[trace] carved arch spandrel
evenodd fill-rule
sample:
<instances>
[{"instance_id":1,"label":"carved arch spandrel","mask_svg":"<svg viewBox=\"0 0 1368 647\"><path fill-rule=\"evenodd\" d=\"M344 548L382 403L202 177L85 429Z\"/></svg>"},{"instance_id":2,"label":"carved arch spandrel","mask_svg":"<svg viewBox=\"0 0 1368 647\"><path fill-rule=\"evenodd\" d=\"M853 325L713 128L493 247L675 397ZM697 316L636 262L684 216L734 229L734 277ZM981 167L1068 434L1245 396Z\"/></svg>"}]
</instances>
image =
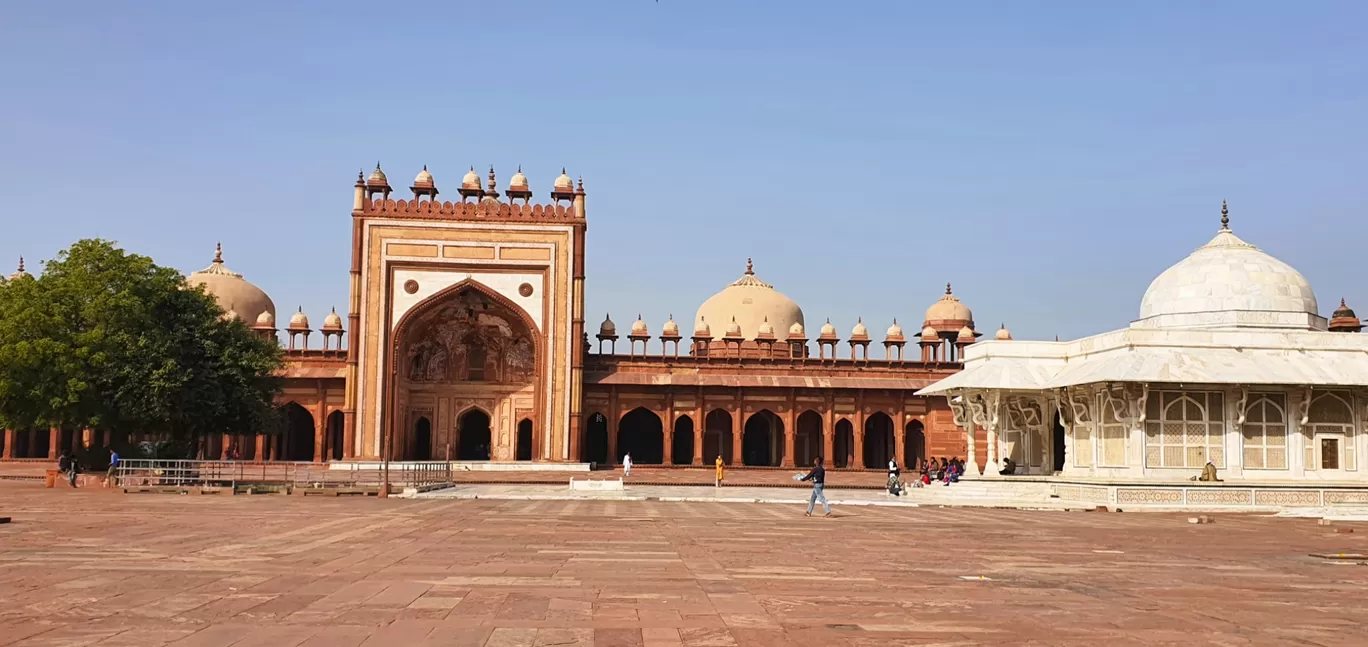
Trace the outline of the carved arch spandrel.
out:
<instances>
[{"instance_id":1,"label":"carved arch spandrel","mask_svg":"<svg viewBox=\"0 0 1368 647\"><path fill-rule=\"evenodd\" d=\"M494 302L518 318L528 331L533 352L532 372L530 378L531 383L539 383L541 370L539 358L545 358L545 343L540 329L535 322L523 308L483 283L472 278L467 278L437 292L415 305L402 315L395 327L391 339L391 371L396 370L400 366L401 354L410 327L434 310L446 306L450 299L466 290L473 290Z\"/></svg>"}]
</instances>

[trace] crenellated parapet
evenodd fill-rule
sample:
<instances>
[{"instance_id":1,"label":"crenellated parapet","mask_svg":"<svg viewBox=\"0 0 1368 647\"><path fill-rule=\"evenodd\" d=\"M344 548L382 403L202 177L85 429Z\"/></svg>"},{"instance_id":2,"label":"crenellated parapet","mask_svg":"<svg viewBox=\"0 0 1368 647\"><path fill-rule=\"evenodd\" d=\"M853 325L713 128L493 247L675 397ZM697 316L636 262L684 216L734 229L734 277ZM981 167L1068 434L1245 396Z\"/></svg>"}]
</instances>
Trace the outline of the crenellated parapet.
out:
<instances>
[{"instance_id":1,"label":"crenellated parapet","mask_svg":"<svg viewBox=\"0 0 1368 647\"><path fill-rule=\"evenodd\" d=\"M581 220L573 206L507 203L499 201L459 202L414 199L410 200L377 199L365 201L362 214L372 216L386 216L429 219L525 221L572 221Z\"/></svg>"}]
</instances>

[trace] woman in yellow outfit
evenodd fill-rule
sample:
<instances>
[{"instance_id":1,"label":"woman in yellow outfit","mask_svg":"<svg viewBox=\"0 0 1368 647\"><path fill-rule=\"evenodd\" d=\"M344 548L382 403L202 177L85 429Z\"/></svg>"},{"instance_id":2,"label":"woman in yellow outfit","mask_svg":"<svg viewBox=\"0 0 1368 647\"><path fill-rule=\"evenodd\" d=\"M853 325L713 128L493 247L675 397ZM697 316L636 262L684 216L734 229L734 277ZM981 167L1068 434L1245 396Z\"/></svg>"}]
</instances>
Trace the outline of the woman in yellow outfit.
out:
<instances>
[{"instance_id":1,"label":"woman in yellow outfit","mask_svg":"<svg viewBox=\"0 0 1368 647\"><path fill-rule=\"evenodd\" d=\"M715 477L715 487L720 487L720 485L723 480L724 474L723 461L720 455L715 458L715 468L716 472Z\"/></svg>"}]
</instances>

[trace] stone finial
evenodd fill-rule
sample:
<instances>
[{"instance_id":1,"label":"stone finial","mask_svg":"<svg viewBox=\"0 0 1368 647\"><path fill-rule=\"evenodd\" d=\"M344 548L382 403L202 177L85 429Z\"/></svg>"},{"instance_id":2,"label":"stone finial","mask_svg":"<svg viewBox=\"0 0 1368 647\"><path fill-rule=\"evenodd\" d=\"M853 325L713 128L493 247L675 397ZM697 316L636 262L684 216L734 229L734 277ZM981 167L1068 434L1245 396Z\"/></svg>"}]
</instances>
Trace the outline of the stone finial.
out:
<instances>
[{"instance_id":1,"label":"stone finial","mask_svg":"<svg viewBox=\"0 0 1368 647\"><path fill-rule=\"evenodd\" d=\"M17 272L21 274L26 272L25 266L25 262L24 257L20 256L18 263Z\"/></svg>"},{"instance_id":2,"label":"stone finial","mask_svg":"<svg viewBox=\"0 0 1368 647\"><path fill-rule=\"evenodd\" d=\"M754 275L753 267L753 263L752 259L748 257L747 262L745 273L747 275Z\"/></svg>"},{"instance_id":3,"label":"stone finial","mask_svg":"<svg viewBox=\"0 0 1368 647\"><path fill-rule=\"evenodd\" d=\"M222 247L221 242L216 242L216 252L213 261L214 264L223 264Z\"/></svg>"},{"instance_id":4,"label":"stone finial","mask_svg":"<svg viewBox=\"0 0 1368 647\"><path fill-rule=\"evenodd\" d=\"M951 295L952 294L951 283L947 281L945 294L947 295Z\"/></svg>"},{"instance_id":5,"label":"stone finial","mask_svg":"<svg viewBox=\"0 0 1368 647\"><path fill-rule=\"evenodd\" d=\"M1221 230L1225 231L1229 231L1229 220L1227 203L1224 199L1222 202L1221 215Z\"/></svg>"}]
</instances>

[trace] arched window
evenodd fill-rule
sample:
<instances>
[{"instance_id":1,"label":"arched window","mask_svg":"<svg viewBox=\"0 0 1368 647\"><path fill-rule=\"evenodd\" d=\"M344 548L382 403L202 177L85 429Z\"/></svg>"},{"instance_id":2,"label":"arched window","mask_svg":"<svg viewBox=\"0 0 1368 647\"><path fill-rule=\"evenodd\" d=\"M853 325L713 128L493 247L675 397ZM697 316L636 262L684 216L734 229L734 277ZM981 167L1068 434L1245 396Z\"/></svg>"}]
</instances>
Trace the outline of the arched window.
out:
<instances>
[{"instance_id":1,"label":"arched window","mask_svg":"<svg viewBox=\"0 0 1368 647\"><path fill-rule=\"evenodd\" d=\"M1356 470L1356 463L1354 449L1354 416L1348 400L1334 393L1322 393L1314 397L1308 412L1308 440L1305 457L1307 469L1334 470Z\"/></svg>"},{"instance_id":2,"label":"arched window","mask_svg":"<svg viewBox=\"0 0 1368 647\"><path fill-rule=\"evenodd\" d=\"M1208 460L1218 468L1225 468L1223 441L1223 396L1219 393L1187 392L1151 392L1147 404L1145 465L1149 468L1202 468Z\"/></svg>"},{"instance_id":3,"label":"arched window","mask_svg":"<svg viewBox=\"0 0 1368 647\"><path fill-rule=\"evenodd\" d=\"M1242 427L1243 447L1243 465L1245 469L1287 469L1286 422L1285 395L1280 394L1253 395L1245 411L1245 421Z\"/></svg>"}]
</instances>

